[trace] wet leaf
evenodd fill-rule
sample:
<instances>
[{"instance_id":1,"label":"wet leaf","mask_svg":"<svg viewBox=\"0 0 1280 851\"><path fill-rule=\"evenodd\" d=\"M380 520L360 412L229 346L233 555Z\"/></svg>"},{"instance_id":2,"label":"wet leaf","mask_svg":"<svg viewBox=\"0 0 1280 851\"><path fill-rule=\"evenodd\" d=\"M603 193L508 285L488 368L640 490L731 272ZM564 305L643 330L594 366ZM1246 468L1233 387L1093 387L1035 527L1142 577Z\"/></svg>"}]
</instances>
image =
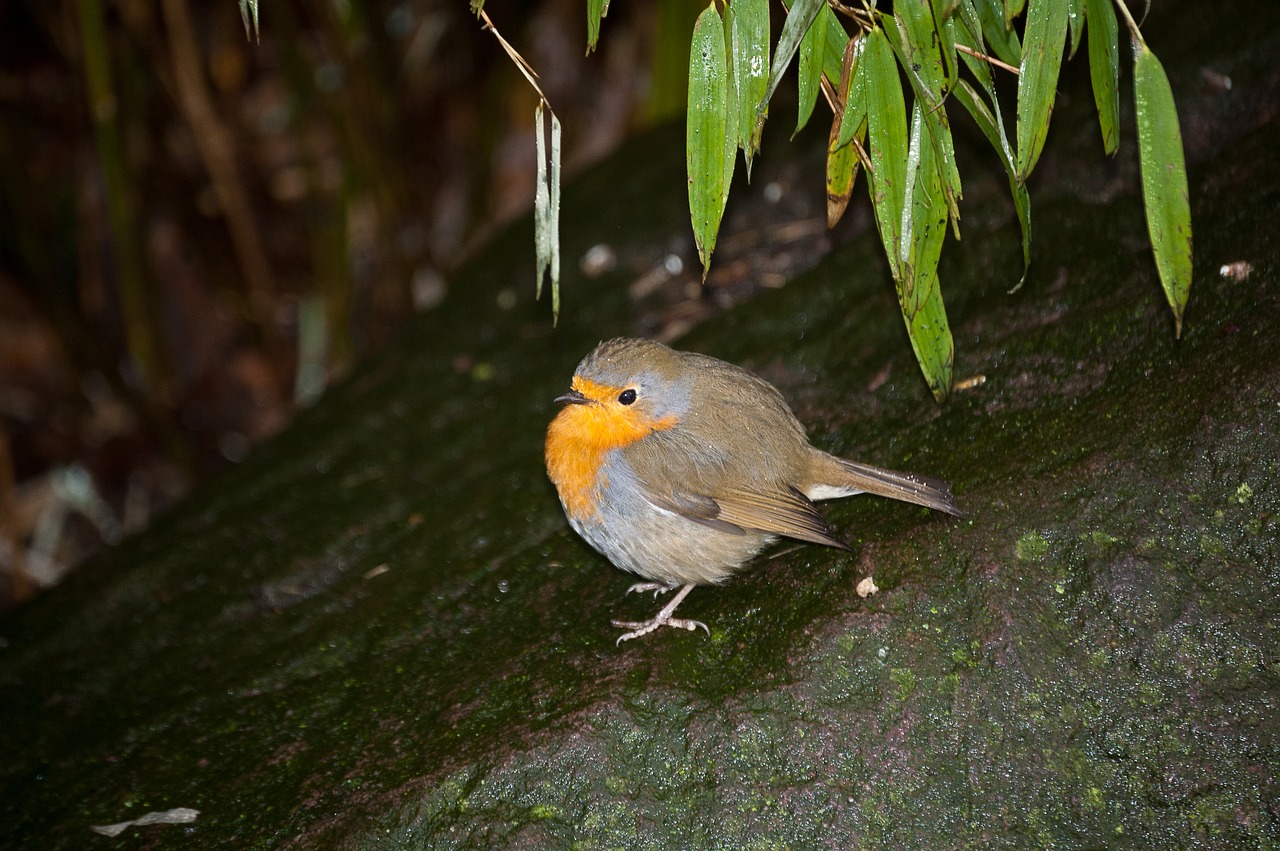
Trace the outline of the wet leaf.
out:
<instances>
[{"instance_id":1,"label":"wet leaf","mask_svg":"<svg viewBox=\"0 0 1280 851\"><path fill-rule=\"evenodd\" d=\"M535 229L536 297L540 299L544 277L549 274L552 296L553 323L558 321L560 302L559 282L560 266L560 246L559 233L561 126L557 116L540 101L535 111L537 171L534 213ZM548 113L550 117L551 149L548 157L546 138L547 132L545 117Z\"/></svg>"},{"instance_id":2,"label":"wet leaf","mask_svg":"<svg viewBox=\"0 0 1280 851\"><path fill-rule=\"evenodd\" d=\"M824 0L796 0L790 8L776 47L767 87L764 96L757 105L756 122L758 126L762 126L767 109L767 105L777 88L783 75L799 47L802 40L810 25L822 9L827 7Z\"/></svg>"},{"instance_id":3,"label":"wet leaf","mask_svg":"<svg viewBox=\"0 0 1280 851\"><path fill-rule=\"evenodd\" d=\"M883 22L886 35L918 98L930 106L924 115L928 141L934 148L935 157L932 161L940 172L941 184L958 238L959 202L962 193L959 173L955 161L953 141L944 106L953 74L947 68L955 63L954 39L949 35L944 38L936 31L934 11L926 0L911 0L895 5L895 18ZM943 55L942 46L949 46L951 53L949 60Z\"/></svg>"},{"instance_id":4,"label":"wet leaf","mask_svg":"<svg viewBox=\"0 0 1280 851\"><path fill-rule=\"evenodd\" d=\"M737 148L737 135L729 132L730 97L724 25L713 1L699 17L695 25L690 55L686 139L686 153L691 219L705 278L728 195Z\"/></svg>"},{"instance_id":5,"label":"wet leaf","mask_svg":"<svg viewBox=\"0 0 1280 851\"><path fill-rule=\"evenodd\" d=\"M1067 27L1067 0L1031 0L1028 5L1019 80L1017 105L1018 173L1023 182L1034 168L1046 139L1065 42Z\"/></svg>"},{"instance_id":6,"label":"wet leaf","mask_svg":"<svg viewBox=\"0 0 1280 851\"><path fill-rule=\"evenodd\" d=\"M824 6L820 14L827 19L825 24L826 38L826 47L824 54L823 73L833 85L841 78L843 60L850 38L840 21L838 17L828 4Z\"/></svg>"},{"instance_id":7,"label":"wet leaf","mask_svg":"<svg viewBox=\"0 0 1280 851\"><path fill-rule=\"evenodd\" d=\"M951 76L946 64L954 64L954 44L951 42L952 56L944 59L942 48L943 38L938 32L929 0L898 0L894 5L893 27L886 25L885 29L917 94L924 97L932 111L941 106L948 92L948 83Z\"/></svg>"},{"instance_id":8,"label":"wet leaf","mask_svg":"<svg viewBox=\"0 0 1280 851\"><path fill-rule=\"evenodd\" d=\"M754 154L759 150L762 125L757 123L757 107L764 99L769 77L769 46L770 30L768 0L735 0L725 9L730 49L730 78L735 94L736 142L744 154L748 177Z\"/></svg>"},{"instance_id":9,"label":"wet leaf","mask_svg":"<svg viewBox=\"0 0 1280 851\"><path fill-rule=\"evenodd\" d=\"M1067 0L1067 13L1070 37L1068 58L1073 58L1079 46L1084 29L1086 13L1085 4L1086 0Z\"/></svg>"},{"instance_id":10,"label":"wet leaf","mask_svg":"<svg viewBox=\"0 0 1280 851\"><path fill-rule=\"evenodd\" d=\"M841 91L845 92L842 111L839 117L839 132L836 138L835 148L843 148L855 138L862 139L866 131L868 107L868 98L866 86L866 73L860 70L862 57L867 41L866 37L858 36L848 42L845 51L845 64L849 70L847 85L844 80L845 73L842 69L842 78Z\"/></svg>"},{"instance_id":11,"label":"wet leaf","mask_svg":"<svg viewBox=\"0 0 1280 851\"><path fill-rule=\"evenodd\" d=\"M1118 36L1117 21L1111 0L1087 0L1088 46L1090 73L1104 149L1107 154L1113 154L1118 150L1119 134L1118 81L1119 77Z\"/></svg>"},{"instance_id":12,"label":"wet leaf","mask_svg":"<svg viewBox=\"0 0 1280 851\"><path fill-rule=\"evenodd\" d=\"M860 75L865 73L868 118L867 151L870 160L868 186L882 243L895 281L903 277L899 251L905 190L904 185L908 143L905 102L893 52L882 29L874 29L864 37L866 42L859 71Z\"/></svg>"},{"instance_id":13,"label":"wet leaf","mask_svg":"<svg viewBox=\"0 0 1280 851\"><path fill-rule=\"evenodd\" d=\"M1162 286L1174 314L1176 335L1180 337L1184 310L1188 299L1192 273L1192 234L1186 173L1180 128L1171 88L1161 63L1145 45L1139 41L1135 46L1134 88L1140 164L1148 229Z\"/></svg>"},{"instance_id":14,"label":"wet leaf","mask_svg":"<svg viewBox=\"0 0 1280 851\"><path fill-rule=\"evenodd\" d=\"M1003 4L1004 16L1004 24L1007 29L1011 29L1013 21L1022 14L1028 0L1004 0Z\"/></svg>"},{"instance_id":15,"label":"wet leaf","mask_svg":"<svg viewBox=\"0 0 1280 851\"><path fill-rule=\"evenodd\" d=\"M1015 154L1004 124L995 87L995 78L989 65L981 59L961 53L962 60L986 93L986 99L966 80L960 80L953 94L974 120L1000 158L1009 179L1010 189L1020 226L1024 266L1022 275L1013 290L1021 286L1029 268L1031 235L1029 194L1025 186L1018 178ZM973 0L963 0L956 28L956 41L979 52L983 52L982 26Z\"/></svg>"},{"instance_id":16,"label":"wet leaf","mask_svg":"<svg viewBox=\"0 0 1280 851\"><path fill-rule=\"evenodd\" d=\"M838 111L829 135L826 177L827 203L827 225L830 229L840 220L850 200L859 165L858 148L852 143L855 138L860 142L865 135L866 123L866 108L865 87L858 84L857 61L864 39L856 37L846 44L840 82L837 91L837 103Z\"/></svg>"},{"instance_id":17,"label":"wet leaf","mask_svg":"<svg viewBox=\"0 0 1280 851\"><path fill-rule=\"evenodd\" d=\"M1020 63L1022 50L1020 41L1016 31L1006 26L1003 11L1003 6L1000 0L974 0L975 11L981 23L981 32L996 57L1007 64L1016 66Z\"/></svg>"},{"instance_id":18,"label":"wet leaf","mask_svg":"<svg viewBox=\"0 0 1280 851\"><path fill-rule=\"evenodd\" d=\"M1029 268L1031 235L1030 222L1030 202L1028 189L1018 178L1014 159L999 112L990 106L967 81L962 79L954 92L956 99L966 110L999 155L1008 176L1011 194L1020 225L1024 266L1022 276L1010 291L1015 291L1022 283Z\"/></svg>"},{"instance_id":19,"label":"wet leaf","mask_svg":"<svg viewBox=\"0 0 1280 851\"><path fill-rule=\"evenodd\" d=\"M798 70L799 98L796 132L802 129L811 115L820 90L827 44L827 33L828 15L819 12L805 33L800 43ZM824 4L823 9L830 11Z\"/></svg>"},{"instance_id":20,"label":"wet leaf","mask_svg":"<svg viewBox=\"0 0 1280 851\"><path fill-rule=\"evenodd\" d=\"M899 302L917 360L933 395L940 401L945 398L951 387L954 346L941 296L937 268L946 232L948 210L942 189L941 170L935 156L924 106L918 99L912 107L912 123L905 177L906 183L900 251L903 276L898 282Z\"/></svg>"}]
</instances>

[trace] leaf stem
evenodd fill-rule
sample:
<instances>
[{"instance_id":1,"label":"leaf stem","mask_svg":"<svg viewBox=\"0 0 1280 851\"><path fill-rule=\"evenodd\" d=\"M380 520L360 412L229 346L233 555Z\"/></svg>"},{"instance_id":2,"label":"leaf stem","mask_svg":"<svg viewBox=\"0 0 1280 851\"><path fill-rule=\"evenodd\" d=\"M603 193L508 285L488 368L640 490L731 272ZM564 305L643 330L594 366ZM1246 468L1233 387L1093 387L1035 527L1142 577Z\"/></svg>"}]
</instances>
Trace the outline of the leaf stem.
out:
<instances>
[{"instance_id":1,"label":"leaf stem","mask_svg":"<svg viewBox=\"0 0 1280 851\"><path fill-rule=\"evenodd\" d=\"M1146 49L1145 41L1142 37L1138 25L1133 18L1123 0L1114 0L1115 4L1120 11L1133 38L1137 46Z\"/></svg>"},{"instance_id":2,"label":"leaf stem","mask_svg":"<svg viewBox=\"0 0 1280 851\"><path fill-rule=\"evenodd\" d=\"M957 50L994 66L998 67L1015 75L1020 73L1019 68L1008 64L995 57L988 55L961 44L957 43L955 46Z\"/></svg>"}]
</instances>

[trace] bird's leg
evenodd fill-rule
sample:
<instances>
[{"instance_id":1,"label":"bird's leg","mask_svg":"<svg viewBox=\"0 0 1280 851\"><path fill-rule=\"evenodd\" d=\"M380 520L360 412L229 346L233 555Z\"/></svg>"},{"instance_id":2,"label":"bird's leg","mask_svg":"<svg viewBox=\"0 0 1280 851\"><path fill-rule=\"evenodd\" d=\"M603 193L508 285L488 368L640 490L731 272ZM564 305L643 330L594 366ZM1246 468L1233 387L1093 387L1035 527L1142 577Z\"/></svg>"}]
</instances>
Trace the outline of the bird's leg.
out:
<instances>
[{"instance_id":1,"label":"bird's leg","mask_svg":"<svg viewBox=\"0 0 1280 851\"><path fill-rule=\"evenodd\" d=\"M651 620L640 622L612 621L614 626L630 630L619 637L616 643L620 644L624 641L640 637L654 631L662 626L678 627L693 631L700 627L709 634L709 630L705 624L695 620L671 618L673 612L695 586L687 583ZM654 583L641 583L643 587ZM644 587L640 590L652 590L648 587Z\"/></svg>"},{"instance_id":2,"label":"bird's leg","mask_svg":"<svg viewBox=\"0 0 1280 851\"><path fill-rule=\"evenodd\" d=\"M659 582L643 582L631 585L625 593L627 594L653 591L655 598L660 594L674 590L675 586Z\"/></svg>"}]
</instances>

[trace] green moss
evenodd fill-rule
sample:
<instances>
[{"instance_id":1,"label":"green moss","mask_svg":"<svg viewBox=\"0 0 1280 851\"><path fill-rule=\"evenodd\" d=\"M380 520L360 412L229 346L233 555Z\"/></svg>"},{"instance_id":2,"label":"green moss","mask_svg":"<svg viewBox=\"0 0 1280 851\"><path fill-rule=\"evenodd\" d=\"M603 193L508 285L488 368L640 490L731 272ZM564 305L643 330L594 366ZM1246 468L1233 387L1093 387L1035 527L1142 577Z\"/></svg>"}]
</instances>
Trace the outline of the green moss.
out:
<instances>
[{"instance_id":1,"label":"green moss","mask_svg":"<svg viewBox=\"0 0 1280 851\"><path fill-rule=\"evenodd\" d=\"M1021 535L1015 544L1015 554L1019 561L1042 561L1049 552L1049 542L1041 533L1032 531Z\"/></svg>"}]
</instances>

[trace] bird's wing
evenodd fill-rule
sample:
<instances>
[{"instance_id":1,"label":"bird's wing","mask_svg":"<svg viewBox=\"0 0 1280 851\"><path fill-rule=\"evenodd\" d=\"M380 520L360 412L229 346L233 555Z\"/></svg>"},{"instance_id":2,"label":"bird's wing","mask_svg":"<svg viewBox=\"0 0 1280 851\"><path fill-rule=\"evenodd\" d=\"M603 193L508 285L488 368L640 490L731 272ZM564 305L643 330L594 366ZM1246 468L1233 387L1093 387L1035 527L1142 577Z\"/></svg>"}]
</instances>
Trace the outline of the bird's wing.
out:
<instances>
[{"instance_id":1,"label":"bird's wing","mask_svg":"<svg viewBox=\"0 0 1280 851\"><path fill-rule=\"evenodd\" d=\"M834 535L813 503L801 493L793 488L782 490L759 491L733 490L722 491L713 497L720 510L719 519L742 527L848 550L847 546Z\"/></svg>"},{"instance_id":2,"label":"bird's wing","mask_svg":"<svg viewBox=\"0 0 1280 851\"><path fill-rule=\"evenodd\" d=\"M745 530L789 537L844 549L848 548L834 536L811 500L787 482L769 475L764 465L748 451L732 451L723 440L706 437L705 429L682 426L655 432L619 451L651 504L710 527L739 535ZM718 434L733 430L740 434L750 434L751 422L745 417L740 421L719 423Z\"/></svg>"}]
</instances>

